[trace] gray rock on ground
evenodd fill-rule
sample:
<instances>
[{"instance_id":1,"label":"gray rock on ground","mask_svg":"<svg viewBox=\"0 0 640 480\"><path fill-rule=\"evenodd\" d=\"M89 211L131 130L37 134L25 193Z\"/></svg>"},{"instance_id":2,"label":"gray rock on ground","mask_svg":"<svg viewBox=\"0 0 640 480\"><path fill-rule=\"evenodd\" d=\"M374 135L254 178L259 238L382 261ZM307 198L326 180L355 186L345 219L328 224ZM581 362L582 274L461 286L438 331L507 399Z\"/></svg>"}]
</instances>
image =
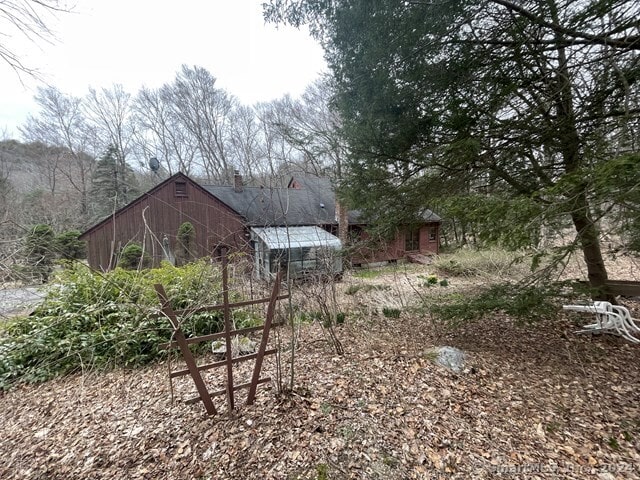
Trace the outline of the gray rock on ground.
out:
<instances>
[{"instance_id":1,"label":"gray rock on ground","mask_svg":"<svg viewBox=\"0 0 640 480\"><path fill-rule=\"evenodd\" d=\"M233 357L255 353L257 346L257 342L253 341L249 338L244 336L236 336L232 338L231 344ZM212 352L217 355L221 356L225 356L226 352L226 344L224 340L217 340L212 343Z\"/></svg>"},{"instance_id":2,"label":"gray rock on ground","mask_svg":"<svg viewBox=\"0 0 640 480\"><path fill-rule=\"evenodd\" d=\"M428 349L425 353L427 357L432 358L435 363L455 373L463 373L468 361L468 355L463 351L454 347L446 346L441 346Z\"/></svg>"}]
</instances>

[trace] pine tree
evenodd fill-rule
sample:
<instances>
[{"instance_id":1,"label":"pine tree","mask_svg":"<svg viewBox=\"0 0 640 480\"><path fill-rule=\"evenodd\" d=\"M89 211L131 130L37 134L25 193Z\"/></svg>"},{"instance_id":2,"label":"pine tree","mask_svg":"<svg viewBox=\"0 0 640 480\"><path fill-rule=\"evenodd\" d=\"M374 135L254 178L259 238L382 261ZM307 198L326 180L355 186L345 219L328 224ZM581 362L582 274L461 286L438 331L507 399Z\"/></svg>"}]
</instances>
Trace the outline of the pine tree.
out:
<instances>
[{"instance_id":1,"label":"pine tree","mask_svg":"<svg viewBox=\"0 0 640 480\"><path fill-rule=\"evenodd\" d=\"M465 0L446 2L375 0L272 0L264 6L266 20L309 25L311 32L322 41L335 83L334 103L341 113L342 134L350 150L343 187L361 211L380 220L408 222L415 208L444 199L459 200L455 206L488 235L516 247L532 246L538 240L541 225L553 231L573 225L577 238L566 249L580 248L585 259L588 279L598 299L608 276L601 249L602 227L612 216L612 202L625 209L630 199L616 198L616 169L607 178L597 174L623 154L638 154L637 126L640 116L637 100L640 84L638 21L640 6L637 1L566 0Z\"/></svg>"},{"instance_id":2,"label":"pine tree","mask_svg":"<svg viewBox=\"0 0 640 480\"><path fill-rule=\"evenodd\" d=\"M115 146L111 145L97 163L92 179L91 198L96 217L101 218L106 216L126 205L140 194L138 184L133 170Z\"/></svg>"},{"instance_id":3,"label":"pine tree","mask_svg":"<svg viewBox=\"0 0 640 480\"><path fill-rule=\"evenodd\" d=\"M25 253L27 267L24 272L34 280L36 280L40 283L46 283L53 269L53 261L55 257L55 253L53 247L54 234L53 229L48 225L44 224L40 224L33 227L24 240Z\"/></svg>"},{"instance_id":4,"label":"pine tree","mask_svg":"<svg viewBox=\"0 0 640 480\"><path fill-rule=\"evenodd\" d=\"M193 224L189 222L185 222L180 225L177 235L176 252L176 259L177 265L184 265L195 260L195 247L196 233Z\"/></svg>"}]
</instances>

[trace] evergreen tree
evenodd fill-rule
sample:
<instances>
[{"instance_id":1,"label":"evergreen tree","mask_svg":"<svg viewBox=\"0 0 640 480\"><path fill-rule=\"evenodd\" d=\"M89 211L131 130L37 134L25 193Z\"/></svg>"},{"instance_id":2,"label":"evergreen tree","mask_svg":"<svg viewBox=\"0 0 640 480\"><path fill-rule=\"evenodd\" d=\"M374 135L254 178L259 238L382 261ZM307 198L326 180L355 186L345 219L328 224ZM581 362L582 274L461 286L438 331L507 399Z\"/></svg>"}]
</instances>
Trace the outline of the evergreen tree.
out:
<instances>
[{"instance_id":1,"label":"evergreen tree","mask_svg":"<svg viewBox=\"0 0 640 480\"><path fill-rule=\"evenodd\" d=\"M185 222L180 225L177 233L176 254L176 263L178 267L186 264L195 260L195 247L196 233L193 224L189 222Z\"/></svg>"},{"instance_id":2,"label":"evergreen tree","mask_svg":"<svg viewBox=\"0 0 640 480\"><path fill-rule=\"evenodd\" d=\"M264 8L267 19L308 25L323 44L336 84L335 104L339 109L351 153L346 170L347 194L366 213L387 212L387 220L407 222L420 206L445 198L456 205L485 237L511 242L513 247L531 245L539 238L541 226L572 226L576 233L576 244L586 260L589 281L596 291L608 280L600 244L602 218L612 212L611 203L621 201L614 171L601 168L621 155L638 153L640 42L638 27L640 3L630 0L464 0L453 2L401 2L394 0L273 0Z\"/></svg>"},{"instance_id":3,"label":"evergreen tree","mask_svg":"<svg viewBox=\"0 0 640 480\"><path fill-rule=\"evenodd\" d=\"M142 245L136 242L132 242L125 246L120 253L120 258L118 262L118 267L129 270L143 269L150 268L152 262L147 252L144 251Z\"/></svg>"},{"instance_id":4,"label":"evergreen tree","mask_svg":"<svg viewBox=\"0 0 640 480\"><path fill-rule=\"evenodd\" d=\"M96 218L102 218L121 208L140 195L135 173L115 146L111 145L98 161L92 177L92 184L91 195Z\"/></svg>"},{"instance_id":5,"label":"evergreen tree","mask_svg":"<svg viewBox=\"0 0 640 480\"><path fill-rule=\"evenodd\" d=\"M53 261L55 257L55 252L53 248L54 233L52 228L48 225L40 224L33 227L25 239L24 244L27 267L25 270L29 277L41 283L46 283L53 269Z\"/></svg>"},{"instance_id":6,"label":"evergreen tree","mask_svg":"<svg viewBox=\"0 0 640 480\"><path fill-rule=\"evenodd\" d=\"M54 244L56 248L56 251L60 258L67 260L81 259L86 257L86 242L79 240L80 232L76 230L70 230L57 235L54 240Z\"/></svg>"}]
</instances>

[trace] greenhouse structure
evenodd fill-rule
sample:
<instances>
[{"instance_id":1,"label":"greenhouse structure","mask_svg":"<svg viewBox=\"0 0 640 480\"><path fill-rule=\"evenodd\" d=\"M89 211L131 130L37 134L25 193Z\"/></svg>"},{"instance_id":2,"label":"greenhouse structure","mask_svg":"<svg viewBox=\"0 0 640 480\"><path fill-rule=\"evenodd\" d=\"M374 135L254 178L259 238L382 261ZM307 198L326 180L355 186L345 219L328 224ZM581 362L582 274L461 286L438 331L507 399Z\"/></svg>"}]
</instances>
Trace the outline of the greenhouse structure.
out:
<instances>
[{"instance_id":1,"label":"greenhouse structure","mask_svg":"<svg viewBox=\"0 0 640 480\"><path fill-rule=\"evenodd\" d=\"M296 226L294 227L279 227L251 228L251 238L254 247L255 271L258 278L268 279L274 277L279 268L288 268L289 277L298 278L313 275L328 275L335 276L341 274L342 270L341 243L337 237L317 226Z\"/></svg>"}]
</instances>

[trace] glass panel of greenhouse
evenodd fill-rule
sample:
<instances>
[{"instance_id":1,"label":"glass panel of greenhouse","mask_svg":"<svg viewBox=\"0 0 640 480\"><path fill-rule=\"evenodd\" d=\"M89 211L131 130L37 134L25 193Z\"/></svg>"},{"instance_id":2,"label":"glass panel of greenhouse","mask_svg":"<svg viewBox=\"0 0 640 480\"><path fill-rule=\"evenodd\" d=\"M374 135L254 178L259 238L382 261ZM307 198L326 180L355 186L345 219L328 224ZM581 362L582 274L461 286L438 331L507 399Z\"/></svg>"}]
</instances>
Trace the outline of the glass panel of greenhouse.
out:
<instances>
[{"instance_id":1,"label":"glass panel of greenhouse","mask_svg":"<svg viewBox=\"0 0 640 480\"><path fill-rule=\"evenodd\" d=\"M288 267L290 276L295 277L318 274L329 274L336 275L342 273L341 242L337 237L317 226L305 226L301 227L277 227L251 228L251 236L254 246L256 271L258 278L269 278L275 275L279 268Z\"/></svg>"}]
</instances>

